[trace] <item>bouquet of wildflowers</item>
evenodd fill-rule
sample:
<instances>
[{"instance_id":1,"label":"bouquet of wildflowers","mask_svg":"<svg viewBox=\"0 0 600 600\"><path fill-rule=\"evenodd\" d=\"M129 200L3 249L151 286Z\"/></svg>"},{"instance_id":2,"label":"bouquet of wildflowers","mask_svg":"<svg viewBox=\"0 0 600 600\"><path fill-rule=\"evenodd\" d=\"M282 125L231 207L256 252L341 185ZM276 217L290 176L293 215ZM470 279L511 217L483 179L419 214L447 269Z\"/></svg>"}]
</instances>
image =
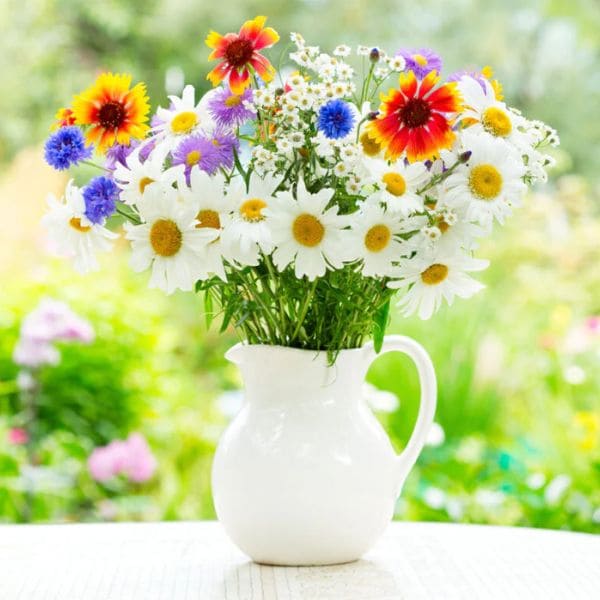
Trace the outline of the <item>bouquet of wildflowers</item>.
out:
<instances>
[{"instance_id":1,"label":"bouquet of wildflowers","mask_svg":"<svg viewBox=\"0 0 600 600\"><path fill-rule=\"evenodd\" d=\"M263 52L276 44L280 36L258 16L231 34L209 33L206 42L217 64L207 77L215 88L201 95L189 84L148 120L149 104L143 83L132 85L130 75L102 74L90 88L75 96L70 107L59 110L55 131L45 145L46 160L58 170L98 157L104 172L81 189L70 182L63 199L50 198L45 223L58 248L73 257L77 270L88 271L97 268L96 255L109 249L121 229L131 245L131 267L136 271L149 270L151 288L203 292L207 316L221 315L223 329L232 323L248 342L335 351L359 346L371 336L379 346L387 323L390 303L397 292L402 313L428 319L444 301L469 297L483 287L470 274L485 268L488 262L473 257L479 238L490 234L494 223L502 223L520 203L528 184L545 179L551 160L544 149L559 142L556 133L540 121L531 121L503 102L502 89L489 68L455 73L442 80L442 59L431 50L400 50L390 55L380 48L337 46L330 55L292 33L293 52L279 56L281 67L276 70Z\"/></svg>"}]
</instances>

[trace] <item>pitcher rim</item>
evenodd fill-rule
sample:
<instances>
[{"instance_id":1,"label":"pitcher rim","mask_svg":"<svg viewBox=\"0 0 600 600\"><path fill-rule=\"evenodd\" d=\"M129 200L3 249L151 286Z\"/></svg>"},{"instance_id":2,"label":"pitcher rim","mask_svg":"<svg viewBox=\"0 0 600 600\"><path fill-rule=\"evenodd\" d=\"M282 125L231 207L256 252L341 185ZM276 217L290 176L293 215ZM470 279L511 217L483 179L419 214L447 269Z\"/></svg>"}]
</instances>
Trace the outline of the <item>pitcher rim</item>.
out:
<instances>
[{"instance_id":1,"label":"pitcher rim","mask_svg":"<svg viewBox=\"0 0 600 600\"><path fill-rule=\"evenodd\" d=\"M275 344L252 344L245 341L239 341L225 352L225 358L230 361L235 363L236 362L233 358L233 354L238 350L245 349L268 350L275 350L307 356L311 354L315 356L313 360L317 360L321 357L327 355L327 350L320 350L300 348ZM356 348L339 349L339 354L349 354L354 353L358 354L364 350L364 346Z\"/></svg>"}]
</instances>

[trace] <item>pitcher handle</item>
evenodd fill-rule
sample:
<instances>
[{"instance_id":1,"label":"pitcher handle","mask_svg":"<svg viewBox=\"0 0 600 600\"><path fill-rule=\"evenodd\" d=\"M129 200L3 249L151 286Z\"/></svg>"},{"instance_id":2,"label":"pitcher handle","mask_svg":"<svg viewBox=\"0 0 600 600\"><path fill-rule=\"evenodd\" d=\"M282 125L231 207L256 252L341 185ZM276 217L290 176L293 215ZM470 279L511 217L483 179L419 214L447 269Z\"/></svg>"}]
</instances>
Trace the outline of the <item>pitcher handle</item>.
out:
<instances>
[{"instance_id":1,"label":"pitcher handle","mask_svg":"<svg viewBox=\"0 0 600 600\"><path fill-rule=\"evenodd\" d=\"M436 377L432 362L426 350L418 343L409 337L398 335L385 336L380 354L375 353L373 343L369 342L364 346L365 358L369 366L381 354L396 351L403 352L411 358L417 367L420 383L420 405L415 426L407 445L397 458L397 488L399 494L406 478L416 461L422 449L433 421L436 409L437 389Z\"/></svg>"}]
</instances>

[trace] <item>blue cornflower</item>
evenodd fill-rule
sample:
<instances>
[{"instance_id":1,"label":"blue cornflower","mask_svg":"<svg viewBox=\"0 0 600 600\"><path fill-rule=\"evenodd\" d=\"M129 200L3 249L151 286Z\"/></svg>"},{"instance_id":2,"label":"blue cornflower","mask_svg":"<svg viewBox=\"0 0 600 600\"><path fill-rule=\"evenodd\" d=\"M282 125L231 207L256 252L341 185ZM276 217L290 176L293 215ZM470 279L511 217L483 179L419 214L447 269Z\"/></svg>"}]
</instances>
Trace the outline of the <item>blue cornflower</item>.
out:
<instances>
[{"instance_id":1,"label":"blue cornflower","mask_svg":"<svg viewBox=\"0 0 600 600\"><path fill-rule=\"evenodd\" d=\"M113 180L103 176L98 176L91 180L85 188L83 192L83 196L85 204L85 209L84 213L88 220L95 224L101 223L115 212L115 203L118 198L119 189Z\"/></svg>"},{"instance_id":2,"label":"blue cornflower","mask_svg":"<svg viewBox=\"0 0 600 600\"><path fill-rule=\"evenodd\" d=\"M58 170L64 170L91 156L93 149L91 146L86 147L84 137L79 127L73 126L69 126L61 128L49 137L45 145L45 159L49 165Z\"/></svg>"},{"instance_id":3,"label":"blue cornflower","mask_svg":"<svg viewBox=\"0 0 600 600\"><path fill-rule=\"evenodd\" d=\"M338 139L346 136L351 132L354 124L355 117L349 105L345 102L339 99L335 99L328 102L319 109L318 128L327 138L334 139Z\"/></svg>"}]
</instances>

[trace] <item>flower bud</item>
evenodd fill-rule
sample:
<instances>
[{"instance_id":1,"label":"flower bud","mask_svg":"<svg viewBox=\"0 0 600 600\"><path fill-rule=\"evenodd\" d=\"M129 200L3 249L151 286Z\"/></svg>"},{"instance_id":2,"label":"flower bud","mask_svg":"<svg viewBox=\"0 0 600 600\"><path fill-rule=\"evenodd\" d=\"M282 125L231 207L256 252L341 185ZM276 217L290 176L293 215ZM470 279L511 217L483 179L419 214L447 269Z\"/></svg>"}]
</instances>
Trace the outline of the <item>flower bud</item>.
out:
<instances>
[{"instance_id":1,"label":"flower bud","mask_svg":"<svg viewBox=\"0 0 600 600\"><path fill-rule=\"evenodd\" d=\"M380 51L376 48L372 48L369 54L369 60L373 63L377 63L380 59Z\"/></svg>"},{"instance_id":2,"label":"flower bud","mask_svg":"<svg viewBox=\"0 0 600 600\"><path fill-rule=\"evenodd\" d=\"M379 111L372 111L367 114L367 120L371 121L376 119L378 117L379 113Z\"/></svg>"},{"instance_id":3,"label":"flower bud","mask_svg":"<svg viewBox=\"0 0 600 600\"><path fill-rule=\"evenodd\" d=\"M459 162L463 163L467 163L470 158L472 154L472 152L470 151L466 151L462 153L461 153L458 158Z\"/></svg>"}]
</instances>

